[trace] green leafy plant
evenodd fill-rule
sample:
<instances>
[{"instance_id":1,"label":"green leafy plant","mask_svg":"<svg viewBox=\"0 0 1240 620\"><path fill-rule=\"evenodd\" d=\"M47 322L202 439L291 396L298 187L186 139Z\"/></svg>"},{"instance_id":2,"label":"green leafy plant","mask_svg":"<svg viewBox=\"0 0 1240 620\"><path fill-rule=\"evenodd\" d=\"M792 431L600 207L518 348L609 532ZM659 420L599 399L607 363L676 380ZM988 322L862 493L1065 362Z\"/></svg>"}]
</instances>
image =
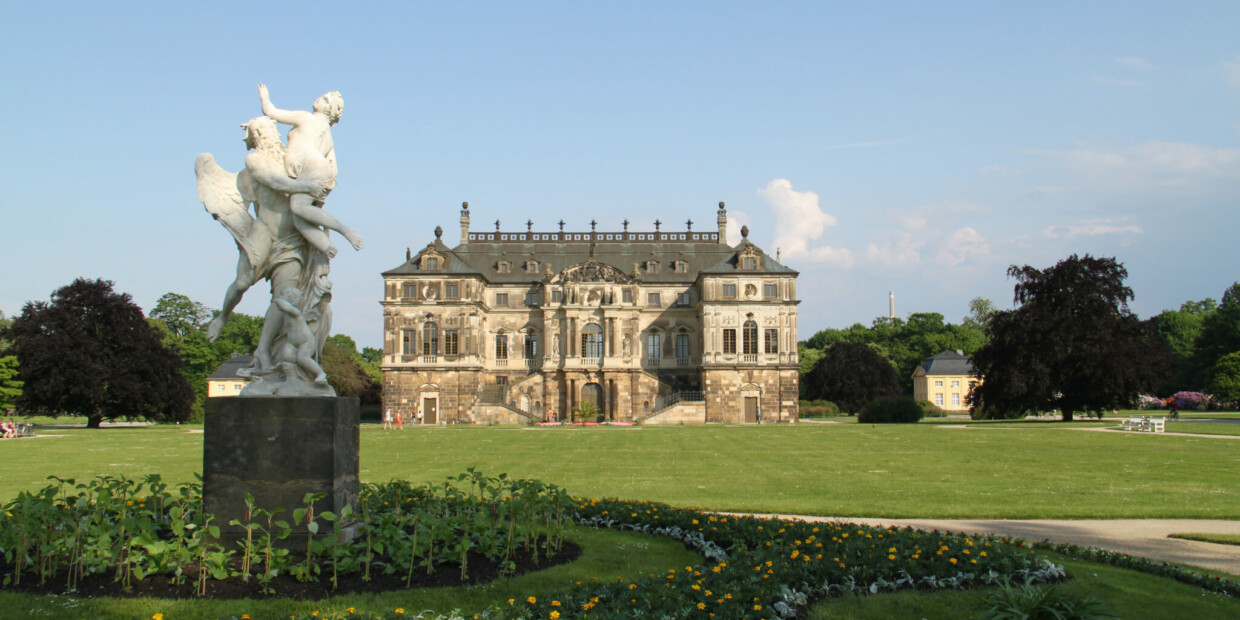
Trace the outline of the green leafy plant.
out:
<instances>
[{"instance_id":1,"label":"green leafy plant","mask_svg":"<svg viewBox=\"0 0 1240 620\"><path fill-rule=\"evenodd\" d=\"M984 617L988 620L1089 620L1119 617L1107 609L1100 601L1092 597L1081 598L1068 596L1058 592L1056 585L1042 585L1028 582L1021 584L1007 580L1003 580L996 592L984 598Z\"/></svg>"},{"instance_id":2,"label":"green leafy plant","mask_svg":"<svg viewBox=\"0 0 1240 620\"><path fill-rule=\"evenodd\" d=\"M923 410L911 397L903 396L880 397L865 405L858 415L858 423L916 423L921 419Z\"/></svg>"}]
</instances>

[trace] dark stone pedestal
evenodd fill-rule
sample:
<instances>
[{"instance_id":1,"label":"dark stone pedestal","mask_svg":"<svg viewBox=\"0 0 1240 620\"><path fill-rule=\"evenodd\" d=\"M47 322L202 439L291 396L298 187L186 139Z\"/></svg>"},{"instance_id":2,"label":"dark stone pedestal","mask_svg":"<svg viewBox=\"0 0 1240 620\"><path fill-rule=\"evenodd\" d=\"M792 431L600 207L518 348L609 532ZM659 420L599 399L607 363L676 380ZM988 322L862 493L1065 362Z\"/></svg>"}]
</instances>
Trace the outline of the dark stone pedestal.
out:
<instances>
[{"instance_id":1,"label":"dark stone pedestal","mask_svg":"<svg viewBox=\"0 0 1240 620\"><path fill-rule=\"evenodd\" d=\"M314 505L316 514L326 509L338 514L344 506L351 505L356 511L359 491L359 427L360 407L358 398L330 397L224 397L206 399L203 480L204 511L215 516L224 539L232 539L245 534L242 528L227 525L233 519L244 521L245 493L251 493L257 506L266 510L285 509L278 519L291 522L293 510L304 507L303 498L306 493L324 493L327 497ZM295 537L305 541L305 525L294 526ZM320 521L320 535L331 532L330 523Z\"/></svg>"}]
</instances>

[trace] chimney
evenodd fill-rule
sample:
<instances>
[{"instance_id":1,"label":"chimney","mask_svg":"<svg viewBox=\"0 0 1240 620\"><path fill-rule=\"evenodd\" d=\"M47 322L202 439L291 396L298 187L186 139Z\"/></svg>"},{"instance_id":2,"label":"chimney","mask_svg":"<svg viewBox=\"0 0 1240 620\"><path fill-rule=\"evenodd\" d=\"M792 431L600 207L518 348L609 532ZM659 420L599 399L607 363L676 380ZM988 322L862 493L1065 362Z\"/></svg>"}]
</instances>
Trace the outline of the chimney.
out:
<instances>
[{"instance_id":1,"label":"chimney","mask_svg":"<svg viewBox=\"0 0 1240 620\"><path fill-rule=\"evenodd\" d=\"M718 242L723 245L728 245L726 232L727 216L724 202L718 202L718 209L717 219L718 225Z\"/></svg>"},{"instance_id":2,"label":"chimney","mask_svg":"<svg viewBox=\"0 0 1240 620\"><path fill-rule=\"evenodd\" d=\"M460 221L461 231L460 244L464 245L468 243L468 238L470 222L469 206L469 202L463 202L461 211L460 212Z\"/></svg>"}]
</instances>

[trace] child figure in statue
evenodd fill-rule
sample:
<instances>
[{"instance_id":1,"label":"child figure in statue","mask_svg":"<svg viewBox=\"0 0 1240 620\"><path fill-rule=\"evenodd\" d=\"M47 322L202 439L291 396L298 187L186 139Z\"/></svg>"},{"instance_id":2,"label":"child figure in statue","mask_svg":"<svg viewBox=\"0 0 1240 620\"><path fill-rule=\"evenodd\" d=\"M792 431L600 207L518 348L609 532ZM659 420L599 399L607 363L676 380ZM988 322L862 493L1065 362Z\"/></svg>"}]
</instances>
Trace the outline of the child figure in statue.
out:
<instances>
[{"instance_id":1,"label":"child figure in statue","mask_svg":"<svg viewBox=\"0 0 1240 620\"><path fill-rule=\"evenodd\" d=\"M263 113L278 122L292 126L288 134L288 145L284 160L285 171L289 178L320 182L329 188L334 187L337 170L331 127L337 123L343 111L343 100L338 91L328 92L313 103L313 112L280 109L271 104L266 84L259 84L259 90ZM290 210L300 218L298 229L311 245L331 258L336 255L337 249L320 226L339 232L359 251L363 246L362 238L350 228L344 225L322 209L322 197L300 193L290 194Z\"/></svg>"},{"instance_id":2,"label":"child figure in statue","mask_svg":"<svg viewBox=\"0 0 1240 620\"><path fill-rule=\"evenodd\" d=\"M284 313L283 324L285 339L281 359L286 377L296 375L296 367L300 366L308 375L315 377L314 384L321 386L327 385L327 377L321 366L314 360L316 345L315 337L303 317L302 313L298 307L302 300L301 292L293 287L284 287L272 301Z\"/></svg>"}]
</instances>

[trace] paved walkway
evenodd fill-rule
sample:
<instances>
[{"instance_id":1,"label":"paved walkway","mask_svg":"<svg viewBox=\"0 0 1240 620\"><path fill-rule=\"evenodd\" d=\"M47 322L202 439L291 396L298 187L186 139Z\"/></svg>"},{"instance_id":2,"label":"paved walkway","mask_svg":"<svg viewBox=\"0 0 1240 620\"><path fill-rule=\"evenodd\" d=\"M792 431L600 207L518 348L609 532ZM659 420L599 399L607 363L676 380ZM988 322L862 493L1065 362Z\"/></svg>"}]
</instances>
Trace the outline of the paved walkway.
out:
<instances>
[{"instance_id":1,"label":"paved walkway","mask_svg":"<svg viewBox=\"0 0 1240 620\"><path fill-rule=\"evenodd\" d=\"M1240 521L1180 519L1053 520L955 520L933 519L886 519L800 516L792 515L755 515L814 521L842 521L878 526L893 526L979 534L985 533L1021 538L1032 541L1049 540L1101 548L1162 561L1185 564L1240 576L1240 546L1166 538L1171 533L1203 533L1240 535Z\"/></svg>"}]
</instances>

